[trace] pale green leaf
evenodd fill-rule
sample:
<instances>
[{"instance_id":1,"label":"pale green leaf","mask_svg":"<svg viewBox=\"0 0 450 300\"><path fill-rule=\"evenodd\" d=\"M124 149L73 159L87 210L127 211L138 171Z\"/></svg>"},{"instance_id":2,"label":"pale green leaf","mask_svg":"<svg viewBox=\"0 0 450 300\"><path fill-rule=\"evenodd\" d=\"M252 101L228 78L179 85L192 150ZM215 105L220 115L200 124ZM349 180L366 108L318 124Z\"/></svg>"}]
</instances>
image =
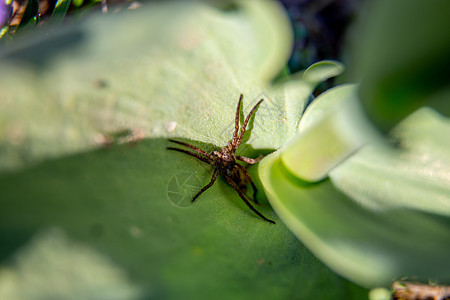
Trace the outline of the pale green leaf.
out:
<instances>
[{"instance_id":1,"label":"pale green leaf","mask_svg":"<svg viewBox=\"0 0 450 300\"><path fill-rule=\"evenodd\" d=\"M314 184L304 182L293 176L280 161L281 150L264 159L260 166L260 177L272 206L280 217L288 226L320 259L337 272L358 283L368 287L388 285L392 279L407 276L426 280L430 278L445 282L450 280L448 269L450 263L448 252L450 245L450 162L448 133L450 129L449 120L430 110L424 109L417 112L399 125L393 133L397 141L404 146L403 150L394 150L380 144L365 147L329 173L330 179Z\"/></svg>"},{"instance_id":2,"label":"pale green leaf","mask_svg":"<svg viewBox=\"0 0 450 300\"><path fill-rule=\"evenodd\" d=\"M1 192L0 230L2 269L6 268L6 259L10 257L14 275L20 268L21 250L38 230L57 227L74 243L86 245L124 275L119 283L143 293L145 298L168 299L243 299L253 298L346 299L365 294L364 290L342 279L319 262L276 217L260 191L258 210L279 223L273 225L261 220L247 208L232 188L220 180L191 206L192 196L210 180L212 168L192 157L166 150L169 137L186 140L209 151L224 146L232 136L235 109L240 94L244 93L243 114L247 113L257 100L264 99L250 125L252 129L240 151L253 157L281 146L295 134L304 105L314 87L300 80L273 86L268 82L285 66L291 47L290 27L282 8L274 1L241 1L234 9L223 10L198 2L168 1L145 6L139 10L108 16L95 16L76 27L35 35L2 50L0 54L0 188ZM68 275L82 273L83 264L74 264L72 274L61 273L63 283ZM23 268L32 274L40 272L28 264ZM69 283L67 294L74 295ZM257 181L256 167L251 172Z\"/></svg>"}]
</instances>

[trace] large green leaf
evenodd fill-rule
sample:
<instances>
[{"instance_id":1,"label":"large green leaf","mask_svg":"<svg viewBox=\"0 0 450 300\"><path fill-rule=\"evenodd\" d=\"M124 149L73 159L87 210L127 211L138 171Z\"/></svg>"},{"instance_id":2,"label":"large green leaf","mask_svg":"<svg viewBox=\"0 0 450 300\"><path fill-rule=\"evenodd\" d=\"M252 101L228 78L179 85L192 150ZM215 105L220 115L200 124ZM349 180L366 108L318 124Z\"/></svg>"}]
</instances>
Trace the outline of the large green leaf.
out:
<instances>
[{"instance_id":1,"label":"large green leaf","mask_svg":"<svg viewBox=\"0 0 450 300\"><path fill-rule=\"evenodd\" d=\"M354 54L350 60L350 67L356 80L361 83L360 93L362 102L366 109L367 114L380 130L387 132L400 121L415 110L425 105L433 108L448 117L450 113L449 97L450 93L450 83L448 73L450 66L448 55L450 51L450 41L447 30L450 26L450 20L447 13L449 1L443 0L424 1L418 0L402 0L393 2L388 0L370 2L366 15L360 19L358 26L359 35L355 41Z\"/></svg>"},{"instance_id":2,"label":"large green leaf","mask_svg":"<svg viewBox=\"0 0 450 300\"><path fill-rule=\"evenodd\" d=\"M220 182L189 208L176 206L169 194L173 179L191 178L186 184L198 184L206 180L211 172L192 159L182 157L165 150L167 143L165 139L152 139L133 146L123 145L42 163L37 167L1 178L0 185L3 194L1 222L2 258L7 255L34 233L37 228L61 228L74 244L80 244L90 251L81 256L89 262L93 251L111 264L125 274L120 282L124 290L131 289L129 281L133 279L132 287L147 296L158 298L247 298L251 297L287 298L294 295L307 300L317 293L320 298L344 298L346 284L314 258L281 223L272 225L255 217L225 183ZM78 286L82 290L91 286L83 286L81 274L104 268L97 260L77 266L64 267L73 256L64 255L67 247L58 247L59 238L44 230L48 241L43 245L56 253L55 257L44 257L52 263L42 265L27 257L38 250L31 246L24 254L20 253L13 262L28 262L15 272L3 277L4 281L0 283L0 291L7 291L6 282L13 281L16 294L35 281L29 277L35 274L57 273L61 282L68 282L65 292L69 294ZM97 287L108 289L117 284L117 280L104 281ZM260 211L273 219L274 215L267 206L260 206ZM47 290L54 284L50 279L36 291ZM319 285L325 285L327 289L316 291ZM89 298L103 290L97 288ZM49 292L40 296L53 295ZM58 269L68 271L58 273Z\"/></svg>"},{"instance_id":3,"label":"large green leaf","mask_svg":"<svg viewBox=\"0 0 450 300\"><path fill-rule=\"evenodd\" d=\"M357 97L354 86L340 86L323 94L310 106L300 122L298 134L278 152L264 160L260 166L261 179L272 205L285 223L322 261L339 273L365 286L389 285L392 279L402 277L450 282L448 249L450 245L450 190L449 121L445 116L449 114L448 55L450 45L447 30L449 20L445 14L446 1L414 1L381 1L370 3L369 16L363 19L364 34L355 39L357 50L352 57L355 79L361 82ZM382 131L387 132L404 117L409 116L390 132L390 141L398 147L390 147L374 133L372 125L359 109L362 101L368 117ZM344 160L365 143L371 144ZM436 111L422 106L432 106Z\"/></svg>"},{"instance_id":4,"label":"large green leaf","mask_svg":"<svg viewBox=\"0 0 450 300\"><path fill-rule=\"evenodd\" d=\"M0 229L0 295L7 299L64 298L73 297L107 299L113 293L118 298L254 298L348 299L366 292L336 275L316 259L276 217L265 202L263 192L258 194L262 203L258 208L263 214L278 221L276 226L263 221L251 212L228 185L220 180L191 206L189 200L210 178L212 169L194 158L166 150L168 137L178 137L209 150L225 145L231 137L235 109L240 92L244 94L244 114L260 97L265 99L251 125L251 135L240 152L251 155L281 146L295 133L304 105L315 83L298 79L272 86L268 83L284 66L290 50L291 36L289 25L280 7L270 1L242 1L230 9L222 10L197 2L161 3L109 17L90 18L77 27L33 36L0 51L0 188L1 192ZM328 77L336 74L331 67Z\"/></svg>"},{"instance_id":5,"label":"large green leaf","mask_svg":"<svg viewBox=\"0 0 450 300\"><path fill-rule=\"evenodd\" d=\"M13 169L42 159L101 146L107 133L131 129L142 137L180 136L221 146L227 143L233 125L233 115L240 92L245 94L244 107L248 108L260 98L266 98L257 115L265 119L264 126L255 126L250 144L259 148L278 148L294 133L307 96L311 90L311 84L299 81L269 88L266 80L276 75L290 53L290 28L279 7L271 2L242 2L241 9L224 14L205 6L185 2L153 5L152 9L136 11L111 18L92 18L77 28L55 33L45 41L38 35L35 41L26 40L22 45L18 42L15 48L4 49L2 53L0 88L2 92L1 125L5 129L0 133L1 149L0 170Z\"/></svg>"},{"instance_id":6,"label":"large green leaf","mask_svg":"<svg viewBox=\"0 0 450 300\"><path fill-rule=\"evenodd\" d=\"M396 277L408 276L425 280L431 278L446 282L450 281L448 269L450 262L448 251L450 247L450 188L449 181L450 167L449 144L450 121L432 110L423 108L401 123L392 133L392 137L403 149L395 150L381 143L366 146L329 172L329 178L319 183L309 183L300 179L296 172L292 172L289 159L283 157L285 150L295 152L295 147L302 149L301 141L310 137L301 134L294 147L290 145L264 159L259 166L260 177L272 206L280 217L297 236L323 261L334 270L357 283L370 287L389 284ZM335 102L339 103L350 95L352 88L342 86L330 91L317 99L307 112L300 126L309 127L318 126L312 120L319 119L328 112L335 112ZM324 145L324 149L310 149L320 156L336 147L349 130L335 122L335 132L341 132L336 142ZM329 127L317 127L316 137L328 139ZM293 164L300 168L298 161Z\"/></svg>"}]
</instances>

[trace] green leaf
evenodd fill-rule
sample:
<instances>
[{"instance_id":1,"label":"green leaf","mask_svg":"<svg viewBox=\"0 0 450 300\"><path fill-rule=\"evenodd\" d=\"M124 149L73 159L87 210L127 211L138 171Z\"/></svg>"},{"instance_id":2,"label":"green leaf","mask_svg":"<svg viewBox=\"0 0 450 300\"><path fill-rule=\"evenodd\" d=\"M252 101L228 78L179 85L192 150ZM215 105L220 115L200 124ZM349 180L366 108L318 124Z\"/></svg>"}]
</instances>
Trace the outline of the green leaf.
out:
<instances>
[{"instance_id":1,"label":"green leaf","mask_svg":"<svg viewBox=\"0 0 450 300\"><path fill-rule=\"evenodd\" d=\"M344 66L340 63L336 61L326 60L314 64L309 67L304 71L303 75L303 79L308 82L315 86L328 78L340 75L344 70Z\"/></svg>"},{"instance_id":2,"label":"green leaf","mask_svg":"<svg viewBox=\"0 0 450 300\"><path fill-rule=\"evenodd\" d=\"M450 245L450 158L448 153L450 125L448 118L449 106L448 63L449 41L446 29L449 22L445 14L446 1L435 1L433 5L419 1L379 1L371 7L372 18L361 18L369 22L354 61L358 81L362 80L358 93L366 109L366 113L379 129L386 132L405 117L410 116L390 131L390 140L399 146L395 149L380 142L359 110L359 100L352 86L340 86L321 95L308 109L299 124L299 133L285 146L260 164L260 177L271 204L288 227L325 263L341 275L367 287L389 286L393 279L405 277L426 281L450 282L448 249ZM372 142L343 162L346 156L361 146L363 142ZM425 108L408 115L424 105L436 108L438 112ZM322 179L321 183L310 183ZM425 22L416 22L419 18Z\"/></svg>"},{"instance_id":3,"label":"green leaf","mask_svg":"<svg viewBox=\"0 0 450 300\"><path fill-rule=\"evenodd\" d=\"M60 24L64 19L68 9L72 1L73 0L57 0L51 16L50 18L50 22L54 23L52 25L54 26Z\"/></svg>"},{"instance_id":4,"label":"green leaf","mask_svg":"<svg viewBox=\"0 0 450 300\"><path fill-rule=\"evenodd\" d=\"M312 89L301 82L291 89L270 88L263 79L276 75L289 54L290 34L289 25L279 7L269 1L265 6L243 2L247 9L223 14L203 5L179 3L155 6L159 9L134 11L120 16L91 18L79 29L68 29L51 36L48 41L22 41L33 44L33 50L24 51L19 41L16 49L8 48L3 55L1 87L3 102L8 104L1 111L5 132L1 137L4 147L0 164L0 169L13 168L48 157L53 157L101 146L102 136L111 132L132 129L145 137L178 136L222 146L228 141L233 125L233 117L239 94L244 93L244 108L250 107L261 98L267 99L257 114L261 117L268 116L265 127L257 126L249 143L258 148L273 148L281 146L294 132L306 98ZM261 6L274 11L270 17L276 26L267 31ZM48 47L59 39L65 42L59 47ZM30 69L16 67L17 63L31 65ZM167 19L174 20L166 26L159 25ZM22 78L21 84L13 84L18 77ZM173 131L169 130L171 124L176 124ZM44 66L51 69L44 74ZM146 19L146 26L142 25L142 19ZM134 28L131 35L128 28ZM64 55L65 59L56 59Z\"/></svg>"},{"instance_id":5,"label":"green leaf","mask_svg":"<svg viewBox=\"0 0 450 300\"><path fill-rule=\"evenodd\" d=\"M50 35L30 37L1 50L0 75L0 188L2 192L0 218L0 259L12 258L7 273L4 263L0 271L0 296L5 287L18 293L25 286L31 298L66 298L87 290L87 298L109 297L110 285L132 298L246 299L250 298L357 299L368 292L336 275L315 258L280 221L275 225L262 221L247 208L232 188L220 180L191 206L192 195L210 180L212 168L190 156L166 150L169 137L181 138L207 150L223 147L232 136L235 109L240 93L244 94L243 111L244 115L258 99L265 98L254 118L250 137L239 153L254 157L282 145L295 134L304 105L313 88L311 84L298 80L271 86L269 81L284 67L290 51L291 35L289 24L280 6L275 2L242 1L233 9L224 11L198 2L169 2L151 4L141 9L112 16L96 16L74 28L65 28ZM64 291L48 288L54 281L41 279L38 286L31 285L33 274L54 274L63 269L55 280L63 283ZM276 219L260 191L258 210L268 217ZM89 274L109 276L93 284L82 280L86 267ZM44 255L47 249L55 249L54 262L42 265L37 262L50 258ZM79 251L81 258L68 271L67 264ZM256 167L251 172L257 181Z\"/></svg>"},{"instance_id":6,"label":"green leaf","mask_svg":"<svg viewBox=\"0 0 450 300\"><path fill-rule=\"evenodd\" d=\"M365 287L388 286L393 278L408 276L427 280L431 278L444 282L450 281L448 270L450 263L448 252L450 245L450 189L448 183L450 165L448 133L450 129L449 120L428 109L422 109L397 126L393 134L397 142L404 146L404 150L394 150L380 144L367 146L331 171L327 180L313 184L302 181L293 175L281 159L283 149L264 159L259 168L261 180L272 206L283 221L321 260L338 273ZM311 107L309 119L324 113Z\"/></svg>"},{"instance_id":7,"label":"green leaf","mask_svg":"<svg viewBox=\"0 0 450 300\"><path fill-rule=\"evenodd\" d=\"M83 5L84 1L85 0L76 0L72 1L72 2L75 7L79 7Z\"/></svg>"},{"instance_id":8,"label":"green leaf","mask_svg":"<svg viewBox=\"0 0 450 300\"><path fill-rule=\"evenodd\" d=\"M383 132L387 132L401 120L419 108L424 106L431 107L448 117L450 113L450 83L448 73L450 66L448 55L450 51L450 41L447 30L450 26L450 20L447 15L448 1L444 0L435 0L431 3L419 0L411 0L394 1L384 0L371 3L368 15L362 17L358 27L360 33L351 62L355 79L361 82L360 96L369 117Z\"/></svg>"},{"instance_id":9,"label":"green leaf","mask_svg":"<svg viewBox=\"0 0 450 300\"><path fill-rule=\"evenodd\" d=\"M302 180L312 182L319 181L325 179L330 171L349 156L366 144L380 141L379 135L365 117L360 107L355 85L341 85L321 94L310 106L301 120L298 133L288 144L284 146L281 155L281 160L290 173Z\"/></svg>"},{"instance_id":10,"label":"green leaf","mask_svg":"<svg viewBox=\"0 0 450 300\"><path fill-rule=\"evenodd\" d=\"M22 30L26 28L29 24L36 25L31 23L33 23L33 19L38 15L39 5L39 4L38 0L28 0L27 3L26 7L19 25L18 30Z\"/></svg>"}]
</instances>

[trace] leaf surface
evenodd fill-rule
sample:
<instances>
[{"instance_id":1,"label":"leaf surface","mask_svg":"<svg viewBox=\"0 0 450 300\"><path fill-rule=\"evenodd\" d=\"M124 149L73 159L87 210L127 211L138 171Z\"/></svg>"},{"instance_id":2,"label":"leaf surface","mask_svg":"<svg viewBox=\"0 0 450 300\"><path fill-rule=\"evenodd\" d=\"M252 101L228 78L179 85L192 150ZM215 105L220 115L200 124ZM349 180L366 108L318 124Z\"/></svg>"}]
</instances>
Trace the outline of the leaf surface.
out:
<instances>
[{"instance_id":1,"label":"leaf surface","mask_svg":"<svg viewBox=\"0 0 450 300\"><path fill-rule=\"evenodd\" d=\"M450 191L449 186L450 158L448 154L450 125L449 120L430 109L423 108L399 124L391 134L402 147L396 150L381 143L366 146L329 172L329 178L319 183L309 183L301 180L285 167L288 162L281 160L284 148L262 160L259 168L261 180L272 206L283 221L320 259L337 272L357 283L369 287L389 284L394 277L413 276L426 280L433 277L441 282L449 282L448 267L450 263L447 249L450 245ZM319 105L312 105L305 115L305 126L313 126L312 120L319 118L327 109L334 110L335 104L329 99L335 97L338 102L343 96L344 87L332 90L317 99L317 104L324 96L328 100ZM330 148L317 149L317 155L321 155ZM344 127L335 129L345 135ZM319 128L316 133L319 139L321 135Z\"/></svg>"},{"instance_id":2,"label":"leaf surface","mask_svg":"<svg viewBox=\"0 0 450 300\"><path fill-rule=\"evenodd\" d=\"M313 88L312 84L299 80L272 86L268 81L283 68L290 51L291 35L288 22L280 7L272 1L241 1L235 9L223 10L196 2L169 2L153 4L138 11L125 12L109 17L90 18L78 26L27 39L1 51L0 84L0 189L2 193L0 219L1 259L11 258L11 271L0 277L0 293L25 286L33 292L29 299L73 294L82 283L76 277L88 264L100 274L113 274L112 279L99 282L93 293L108 295L108 285L123 289L125 295L136 298L246 299L251 298L345 299L366 292L334 274L314 257L280 221L275 226L263 221L253 214L226 183L220 180L191 206L190 198L211 179L212 168L192 157L167 150L169 137L185 140L209 151L225 145L232 135L235 110L240 93L244 94L244 115L260 98L265 99L250 125L251 133L239 153L256 157L258 152L279 147L295 133L304 104ZM74 265L72 281L64 271L59 279L66 283L67 289L55 295L49 288L35 289L28 280L34 274L54 274L55 270L65 270L66 260L74 256L71 245L79 245L87 263ZM47 247L55 249L55 263L43 265L38 263L48 257L34 252ZM268 217L276 219L260 191L258 210ZM44 242L34 243L29 241L38 232L43 232ZM64 236L52 234L54 228Z\"/></svg>"}]
</instances>

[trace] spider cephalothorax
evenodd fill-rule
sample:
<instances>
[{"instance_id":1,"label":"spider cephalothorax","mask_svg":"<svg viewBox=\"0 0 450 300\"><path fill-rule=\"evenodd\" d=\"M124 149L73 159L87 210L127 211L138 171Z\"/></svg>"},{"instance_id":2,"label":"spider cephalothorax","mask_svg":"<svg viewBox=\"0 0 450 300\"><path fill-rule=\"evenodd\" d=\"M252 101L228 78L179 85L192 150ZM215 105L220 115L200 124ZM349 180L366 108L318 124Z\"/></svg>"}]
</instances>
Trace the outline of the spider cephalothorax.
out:
<instances>
[{"instance_id":1,"label":"spider cephalothorax","mask_svg":"<svg viewBox=\"0 0 450 300\"><path fill-rule=\"evenodd\" d=\"M177 141L170 139L171 142L182 145L195 151L193 152L183 149L169 147L166 149L182 152L198 159L215 167L212 177L209 183L204 187L192 198L193 203L200 195L214 184L219 174L231 185L248 207L260 217L266 221L275 224L275 222L265 217L252 206L242 190L250 183L253 189L253 201L258 204L256 197L257 189L248 171L236 161L239 160L251 164L257 163L262 157L254 159L236 155L235 153L241 142L245 132L248 123L252 115L263 100L262 99L255 105L247 116L239 133L239 114L243 96L241 93L236 111L235 122L235 129L231 141L219 151L214 151L211 153L206 152L194 146L187 143Z\"/></svg>"}]
</instances>

